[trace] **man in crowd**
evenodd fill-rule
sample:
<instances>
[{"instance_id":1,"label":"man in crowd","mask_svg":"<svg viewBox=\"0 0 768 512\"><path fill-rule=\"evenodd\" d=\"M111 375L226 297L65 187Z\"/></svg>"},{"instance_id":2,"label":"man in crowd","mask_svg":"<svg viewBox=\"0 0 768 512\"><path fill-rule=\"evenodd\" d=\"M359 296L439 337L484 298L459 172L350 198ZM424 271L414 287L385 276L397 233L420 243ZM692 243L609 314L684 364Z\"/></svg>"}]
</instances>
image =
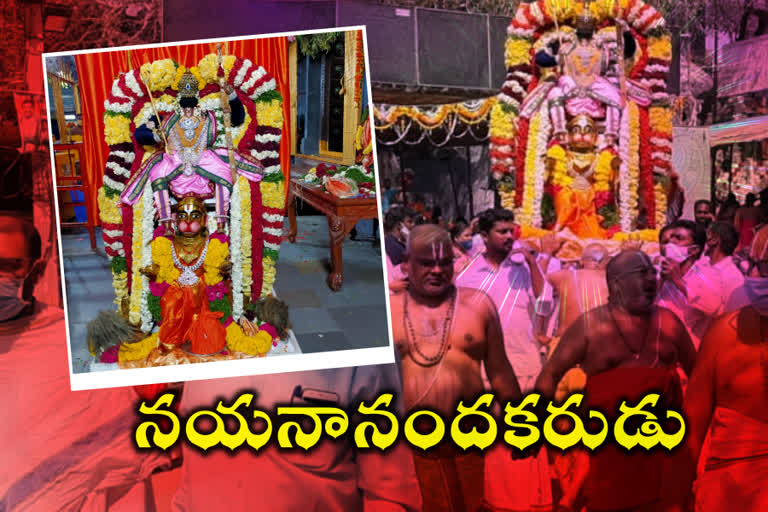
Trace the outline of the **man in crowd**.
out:
<instances>
[{"instance_id":1,"label":"man in crowd","mask_svg":"<svg viewBox=\"0 0 768 512\"><path fill-rule=\"evenodd\" d=\"M69 372L63 311L37 302L33 294L36 281L47 263L41 256L41 239L31 220L4 212L0 217L0 381L6 384L3 420L0 424L0 452L4 455L0 471L0 510L62 511L155 510L149 478L153 471L171 462L166 455L156 452L138 453L133 444L132 428L136 421L135 409L137 397L130 388L70 392Z\"/></svg>"},{"instance_id":2,"label":"man in crowd","mask_svg":"<svg viewBox=\"0 0 768 512\"><path fill-rule=\"evenodd\" d=\"M537 311L538 299L543 293L545 282L535 251L518 240L519 228L515 223L513 212L502 209L492 209L481 213L477 225L483 239L485 251L471 262L456 279L457 286L480 290L490 297L497 309L503 333L505 353L514 370L523 394L531 391L542 366L541 346L533 326L541 320L536 318L538 314L551 312ZM486 504L490 509L511 510L528 510L551 505L551 484L546 452L542 450L535 456L513 461L502 445L496 445L486 454ZM557 247L546 247L542 266L549 270L550 256ZM521 485L509 485L518 480Z\"/></svg>"},{"instance_id":3,"label":"man in crowd","mask_svg":"<svg viewBox=\"0 0 768 512\"><path fill-rule=\"evenodd\" d=\"M608 303L581 315L568 329L536 382L536 389L547 399L554 397L557 384L566 372L578 365L587 374L586 399L588 408L606 412L610 425L615 421L617 404L624 399L634 404L650 390L663 391L664 406L673 408L681 406L682 394L675 367L679 362L688 374L694 365L695 350L685 327L673 313L654 304L657 290L656 272L648 256L639 251L625 251L611 259L605 271L609 293ZM666 452L637 450L627 454L623 448L609 444L592 453L585 488L588 509L598 511L657 511L661 498L661 488Z\"/></svg>"},{"instance_id":4,"label":"man in crowd","mask_svg":"<svg viewBox=\"0 0 768 512\"><path fill-rule=\"evenodd\" d=\"M453 250L449 234L438 226L426 224L414 228L411 234L404 268L409 284L405 293L395 295L390 298L393 338L402 362L405 403L407 408L433 409L444 417L454 417L456 404L462 399L467 405L484 392L481 364L485 365L487 375L499 402L519 400L520 394L515 375L505 355L501 328L493 302L481 291L453 285ZM415 451L414 457L422 491L425 511L439 510L474 511L481 505L483 487L483 455L476 452L462 453L450 444L425 454Z\"/></svg>"},{"instance_id":5,"label":"man in crowd","mask_svg":"<svg viewBox=\"0 0 768 512\"><path fill-rule=\"evenodd\" d=\"M405 250L406 237L404 209L400 208L392 208L384 216L385 250L387 257L393 266L397 266L402 263Z\"/></svg>"},{"instance_id":6,"label":"man in crowd","mask_svg":"<svg viewBox=\"0 0 768 512\"><path fill-rule=\"evenodd\" d=\"M711 316L718 316L724 313L727 304L734 291L744 285L744 276L734 262L732 256L739 242L739 234L733 225L718 221L711 224L707 230L706 247L706 255L710 264L715 271L712 286L708 292L711 297L721 299L717 309L711 312Z\"/></svg>"},{"instance_id":7,"label":"man in crowd","mask_svg":"<svg viewBox=\"0 0 768 512\"><path fill-rule=\"evenodd\" d=\"M670 474L679 477L669 482L676 492L676 507L667 510L683 511L691 491L695 491L696 511L717 512L724 510L768 510L768 487L764 484L768 465L768 411L765 406L768 396L766 384L766 334L768 330L768 228L764 228L755 235L750 254L750 266L743 290L747 300L740 308L716 319L703 339L687 391L684 412L687 424L684 467L671 470ZM704 469L693 488L699 454L705 458L700 464ZM708 430L712 433L708 449L701 451Z\"/></svg>"},{"instance_id":8,"label":"man in crowd","mask_svg":"<svg viewBox=\"0 0 768 512\"><path fill-rule=\"evenodd\" d=\"M696 224L704 228L705 228L715 220L714 210L710 201L703 199L698 199L694 205L694 217Z\"/></svg>"},{"instance_id":9,"label":"man in crowd","mask_svg":"<svg viewBox=\"0 0 768 512\"><path fill-rule=\"evenodd\" d=\"M681 220L666 226L660 231L661 261L661 274L662 282L658 298L658 305L674 312L687 328L697 348L711 318L721 306L722 298L713 292L716 288L714 283L720 282L715 272L706 261L700 261L706 241L706 232L702 230L700 225L687 220Z\"/></svg>"}]
</instances>

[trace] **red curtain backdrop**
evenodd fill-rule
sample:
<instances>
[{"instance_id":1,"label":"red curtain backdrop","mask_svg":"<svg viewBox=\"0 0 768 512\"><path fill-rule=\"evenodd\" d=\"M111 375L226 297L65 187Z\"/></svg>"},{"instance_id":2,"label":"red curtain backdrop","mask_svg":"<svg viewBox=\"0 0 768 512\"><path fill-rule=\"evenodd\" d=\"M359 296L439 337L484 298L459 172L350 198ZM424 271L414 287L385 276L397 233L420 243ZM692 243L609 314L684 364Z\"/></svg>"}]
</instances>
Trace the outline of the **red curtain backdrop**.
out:
<instances>
[{"instance_id":1,"label":"red curtain backdrop","mask_svg":"<svg viewBox=\"0 0 768 512\"><path fill-rule=\"evenodd\" d=\"M104 105L113 83L120 73L155 60L170 58L188 68L196 65L205 56L216 51L215 42L130 50L131 68L128 63L128 50L76 55L75 59L78 71L80 98L82 107L83 133L82 175L89 190L90 211L98 212L97 191L102 185L104 169L109 151L104 139ZM226 44L225 53L249 59L257 66L261 66L275 78L277 87L283 98L283 133L280 150L281 167L287 181L290 174L290 115L288 45L285 37L231 41Z\"/></svg>"}]
</instances>

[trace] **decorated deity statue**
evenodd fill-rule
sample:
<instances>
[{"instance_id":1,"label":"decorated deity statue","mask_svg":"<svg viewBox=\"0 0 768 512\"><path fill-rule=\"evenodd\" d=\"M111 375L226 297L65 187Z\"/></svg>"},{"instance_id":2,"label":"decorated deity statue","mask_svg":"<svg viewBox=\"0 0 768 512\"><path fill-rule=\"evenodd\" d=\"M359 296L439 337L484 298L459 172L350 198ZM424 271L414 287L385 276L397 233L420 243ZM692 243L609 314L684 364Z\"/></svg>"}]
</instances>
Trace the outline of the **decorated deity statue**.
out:
<instances>
[{"instance_id":1,"label":"decorated deity statue","mask_svg":"<svg viewBox=\"0 0 768 512\"><path fill-rule=\"evenodd\" d=\"M596 190L603 190L615 181L615 176L620 163L614 152L608 149L597 152L598 129L595 120L583 113L571 119L567 126L567 145L555 144L547 151L547 168L551 182L554 186L554 203L556 214L555 232L567 228L578 237L599 239L606 238L606 233L601 224L604 219L597 211L596 200Z\"/></svg>"},{"instance_id":2,"label":"decorated deity statue","mask_svg":"<svg viewBox=\"0 0 768 512\"><path fill-rule=\"evenodd\" d=\"M208 236L206 226L207 216L204 202L196 196L185 196L177 205L175 226L176 234L170 237L162 236L152 241L153 264L141 271L150 278L150 289L159 300L160 327L158 334L159 343L169 350L190 340L193 353L212 354L222 350L226 342L226 334L220 320L229 309L228 304L216 311L211 311L206 288L218 288L212 293L228 301L229 291L224 280L231 268L228 259L228 244L222 235Z\"/></svg>"},{"instance_id":3,"label":"decorated deity statue","mask_svg":"<svg viewBox=\"0 0 768 512\"><path fill-rule=\"evenodd\" d=\"M585 9L584 14L576 21L576 41L561 48L559 54L563 63L563 72L554 88L548 94L550 114L555 137L564 142L567 136L567 122L566 113L570 116L585 114L593 118L605 118L605 133L606 143L613 144L617 141L623 99L620 90L604 76L610 57L606 48L598 45L594 38L596 23L589 10Z\"/></svg>"},{"instance_id":4,"label":"decorated deity statue","mask_svg":"<svg viewBox=\"0 0 768 512\"><path fill-rule=\"evenodd\" d=\"M671 40L661 13L644 0L629 0L620 3L613 0L535 0L521 3L510 25L505 49L506 79L491 114L490 131L491 172L498 183L503 207L514 210L529 236L542 236L551 231L567 228L581 237L610 238L619 233L641 232L651 240L656 235L651 232L666 223L667 184L672 174L672 110L665 83L671 59ZM574 221L576 213L583 219Z\"/></svg>"},{"instance_id":5,"label":"decorated deity statue","mask_svg":"<svg viewBox=\"0 0 768 512\"><path fill-rule=\"evenodd\" d=\"M191 195L183 198L178 202L174 223L176 231L172 237L161 233L151 242L153 264L140 270L150 281L150 294L149 307L156 321L160 326L158 332L148 338L150 347L153 343L162 351L173 351L189 343L187 353L200 356L218 355L227 345L231 350L252 353L265 353L271 346L272 336L258 334L258 329L243 316L239 325L232 320L232 298L230 277L231 269L228 238L221 233L207 234L207 215L205 206L201 198Z\"/></svg>"},{"instance_id":6,"label":"decorated deity statue","mask_svg":"<svg viewBox=\"0 0 768 512\"><path fill-rule=\"evenodd\" d=\"M263 165L235 152L235 165L231 166L226 148L214 148L217 132L225 128L218 124L213 112L203 111L198 107L199 82L195 75L187 70L180 79L178 98L179 110L163 119L159 127L156 117L137 128L134 133L134 138L139 144L147 146L166 144L165 151L157 151L144 162L138 172L132 176L121 196L122 201L130 205L135 204L140 198L147 180L150 182L161 222L169 235L173 233L170 194L177 198L191 195L204 199L215 198L218 231L223 233L229 216L229 199L238 172L251 181L258 182L263 178ZM244 107L231 85L226 85L224 89L228 96L233 127L242 124L245 118Z\"/></svg>"}]
</instances>

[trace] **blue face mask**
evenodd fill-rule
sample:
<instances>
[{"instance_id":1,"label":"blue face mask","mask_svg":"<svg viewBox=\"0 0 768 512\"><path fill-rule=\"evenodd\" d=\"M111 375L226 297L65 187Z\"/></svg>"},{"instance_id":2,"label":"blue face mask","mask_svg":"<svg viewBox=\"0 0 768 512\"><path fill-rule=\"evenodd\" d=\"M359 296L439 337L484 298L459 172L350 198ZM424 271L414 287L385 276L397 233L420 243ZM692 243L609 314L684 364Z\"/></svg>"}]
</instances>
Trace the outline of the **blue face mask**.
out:
<instances>
[{"instance_id":1,"label":"blue face mask","mask_svg":"<svg viewBox=\"0 0 768 512\"><path fill-rule=\"evenodd\" d=\"M473 241L474 240L471 239L467 240L458 242L458 246L460 247L462 251L467 252L471 251L471 250L473 246Z\"/></svg>"},{"instance_id":2,"label":"blue face mask","mask_svg":"<svg viewBox=\"0 0 768 512\"><path fill-rule=\"evenodd\" d=\"M0 278L0 322L4 322L17 316L17 315L29 304L21 299L21 292L24 285L24 279L14 278Z\"/></svg>"}]
</instances>

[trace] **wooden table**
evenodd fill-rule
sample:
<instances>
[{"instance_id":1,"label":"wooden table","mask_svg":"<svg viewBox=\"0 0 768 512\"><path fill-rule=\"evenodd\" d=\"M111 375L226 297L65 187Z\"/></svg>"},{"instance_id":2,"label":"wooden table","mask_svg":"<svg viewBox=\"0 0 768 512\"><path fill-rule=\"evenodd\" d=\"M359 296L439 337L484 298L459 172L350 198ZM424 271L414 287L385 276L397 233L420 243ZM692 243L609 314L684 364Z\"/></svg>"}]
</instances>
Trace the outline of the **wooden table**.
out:
<instances>
[{"instance_id":1,"label":"wooden table","mask_svg":"<svg viewBox=\"0 0 768 512\"><path fill-rule=\"evenodd\" d=\"M363 198L341 199L323 191L321 186L308 184L297 178L292 178L289 184L289 190L287 206L290 225L289 240L291 244L295 242L297 232L296 213L296 197L301 199L326 215L329 228L331 255L331 271L327 279L328 286L334 291L340 290L343 282L342 244L346 237L360 219L378 219L378 208L376 198Z\"/></svg>"}]
</instances>

